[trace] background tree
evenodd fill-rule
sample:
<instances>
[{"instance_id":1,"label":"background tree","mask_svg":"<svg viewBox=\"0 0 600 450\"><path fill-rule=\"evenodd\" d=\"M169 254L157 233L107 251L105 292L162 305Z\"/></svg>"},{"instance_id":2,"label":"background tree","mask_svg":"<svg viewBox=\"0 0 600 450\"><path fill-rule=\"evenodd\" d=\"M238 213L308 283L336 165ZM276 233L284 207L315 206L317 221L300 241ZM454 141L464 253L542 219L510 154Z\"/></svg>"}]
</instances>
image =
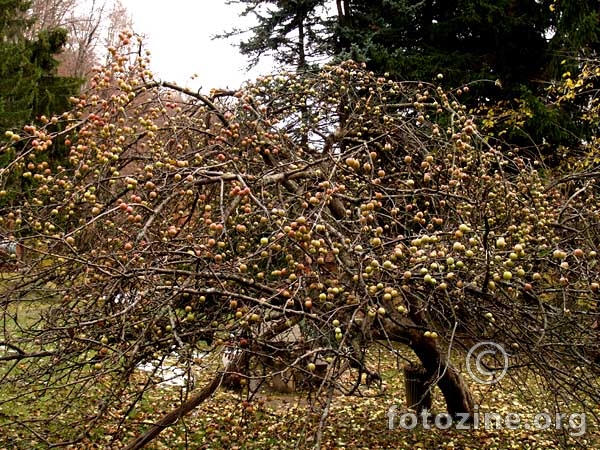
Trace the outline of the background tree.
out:
<instances>
[{"instance_id":1,"label":"background tree","mask_svg":"<svg viewBox=\"0 0 600 450\"><path fill-rule=\"evenodd\" d=\"M76 9L80 6L78 0L50 0L45 2L37 0L30 0L29 13L34 21L27 37L34 39L37 32L45 30L63 27L68 23L70 18Z\"/></svg>"},{"instance_id":2,"label":"background tree","mask_svg":"<svg viewBox=\"0 0 600 450\"><path fill-rule=\"evenodd\" d=\"M452 2L380 1L375 4L357 1L348 3L348 9L344 11L343 25L336 30L340 46L338 51L343 55L355 55L378 73L389 72L396 78L406 80L432 80L439 73L443 73L449 86L455 87L477 80L487 80L493 82L481 85L482 95L489 95L489 90L494 97L515 95L514 88L538 78L544 66L546 55L544 34L547 28L548 6L534 1L517 2L513 1L488 2L462 0ZM496 79L505 87L503 91L493 90Z\"/></svg>"},{"instance_id":3,"label":"background tree","mask_svg":"<svg viewBox=\"0 0 600 450\"><path fill-rule=\"evenodd\" d=\"M18 137L25 149L10 164L31 167L27 175L40 181L32 202L2 209L1 226L14 219L29 255L23 269L2 286L3 329L0 386L10 384L13 394L2 402L30 404L38 414L11 417L11 426L21 426L45 442L79 442L94 429L121 440L129 414L161 381L138 370L140 363L165 359L174 351L191 381L198 350L210 352L202 372L215 375L195 392L190 381L178 406L126 448L139 448L214 393L222 383L234 377L256 382L284 368L312 379L319 387L311 392L322 420L315 434L317 447L327 415L336 392L353 394L363 375L372 380L379 375L365 355L376 346L387 352L403 344L414 351L431 381L441 388L450 414L473 413L473 397L459 370L448 359L449 352L491 339L510 350L509 361L547 387L558 409L576 403L585 410L598 402L598 206L597 173L585 167L564 173L540 170L515 149L483 134L458 100L435 84L400 82L377 76L354 63L329 66L314 74L285 73L265 77L237 92L221 92L213 99L190 91L184 104L168 95L183 89L148 79L148 60L124 48L92 81L93 89L63 118L72 147L68 164L55 171L38 162L55 136L46 127L31 127ZM312 153L293 138L308 123L297 116L297 104L309 107ZM224 371L220 364L225 339L238 351ZM275 338L298 325L303 338L283 345ZM40 312L34 317L18 314L24 303ZM35 403L50 396L54 400L41 411ZM322 361L327 368L318 375L314 369Z\"/></svg>"},{"instance_id":4,"label":"background tree","mask_svg":"<svg viewBox=\"0 0 600 450\"><path fill-rule=\"evenodd\" d=\"M42 31L35 39L27 39L25 35L34 22L28 14L29 2L11 1L4 1L0 33L3 37L0 47L3 62L1 67L0 128L3 132L9 128L23 124L42 115L67 109L68 105L66 99L78 90L79 81L72 78L56 77L57 62L53 56L60 52L66 42L67 36L66 31L59 29Z\"/></svg>"},{"instance_id":5,"label":"background tree","mask_svg":"<svg viewBox=\"0 0 600 450\"><path fill-rule=\"evenodd\" d=\"M337 0L335 8L324 8L323 2L313 2L310 6L321 9L326 18L322 20L323 31L314 37L306 36L306 47L311 45L325 57L340 61L349 58L366 63L368 68L380 74L388 73L396 80L432 80L440 74L444 77L443 85L461 94L461 101L475 111L488 115L487 133L504 132L503 137L533 153L544 154L552 166L560 160L559 146L574 146L590 137L591 130L573 119L574 111L557 108L548 104L546 89L564 73L579 66L578 57L595 54L598 46L598 15L596 2L498 1L369 1ZM282 47L276 52L279 33L266 25L249 30L256 48L269 49L282 56L290 53ZM281 17L290 17L301 11L297 2L277 2L277 6L261 10L260 23L280 23ZM497 121L503 121L498 131L493 129ZM251 2L254 7L271 2ZM240 48L244 52L245 42Z\"/></svg>"},{"instance_id":6,"label":"background tree","mask_svg":"<svg viewBox=\"0 0 600 450\"><path fill-rule=\"evenodd\" d=\"M55 57L63 48L67 41L67 30L59 28L43 30L36 34L34 38L28 37L34 24L29 10L30 2L9 0L0 4L2 10L0 24L0 56L2 60L0 67L0 130L2 141L6 142L6 137L10 138L11 129L20 128L30 122L38 120L44 124L51 115L70 109L69 96L78 93L82 80L71 77L62 77L57 75L58 62ZM9 197L2 201L11 201L29 189L31 181L19 179L24 166L14 166L9 176L12 180ZM56 140L52 149L45 156L58 164L65 156L66 149ZM15 142L13 146L7 148L0 157L0 166L4 170L17 152L19 144Z\"/></svg>"},{"instance_id":7,"label":"background tree","mask_svg":"<svg viewBox=\"0 0 600 450\"><path fill-rule=\"evenodd\" d=\"M105 48L118 44L118 35L123 31L132 29L132 23L130 15L124 5L118 0L95 0L88 2L81 2L76 0L62 1L49 1L35 0L31 2L30 14L36 20L30 34L34 35L37 31L58 28L65 28L68 32L68 39L62 52L57 57L60 63L59 70L59 75L88 79L92 74L92 69L95 65L105 62L106 53Z\"/></svg>"},{"instance_id":8,"label":"background tree","mask_svg":"<svg viewBox=\"0 0 600 450\"><path fill-rule=\"evenodd\" d=\"M251 28L251 36L247 39L242 39L239 44L240 52L250 58L250 64L255 65L261 56L272 55L276 61L288 67L295 67L299 70L305 70L320 61L322 57L331 53L331 43L327 40L329 18L326 13L326 0L297 0L293 1L285 0L242 0L229 3L244 5L244 10L240 13L242 17L251 16L259 22ZM229 38L235 36L243 36L248 30L235 29L218 37Z\"/></svg>"},{"instance_id":9,"label":"background tree","mask_svg":"<svg viewBox=\"0 0 600 450\"><path fill-rule=\"evenodd\" d=\"M101 49L117 43L119 32L130 27L131 20L121 2L89 2L83 5L76 1L36 1L31 2L9 1L3 11L6 16L0 31L5 37L0 46L4 63L0 69L3 73L0 83L0 130L3 134L37 119L43 123L52 115L70 109L69 97L78 94L82 86L91 75L91 68L102 61ZM21 195L25 195L35 181L20 178L26 167L12 165L14 183L5 201L13 201ZM46 154L47 163L56 166L64 164L69 150L58 138L53 143L52 149ZM0 165L7 164L14 157L13 148L0 157Z\"/></svg>"},{"instance_id":10,"label":"background tree","mask_svg":"<svg viewBox=\"0 0 600 450\"><path fill-rule=\"evenodd\" d=\"M24 43L22 38L24 29L30 26L31 22L27 15L28 2L7 0L3 2L0 31L4 37L3 44L0 48L3 62L2 73L2 92L4 93L0 107L2 130L22 120L32 118L27 109L27 99L30 99L29 85L24 85L28 80L20 80L14 76L25 70L23 58Z\"/></svg>"}]
</instances>

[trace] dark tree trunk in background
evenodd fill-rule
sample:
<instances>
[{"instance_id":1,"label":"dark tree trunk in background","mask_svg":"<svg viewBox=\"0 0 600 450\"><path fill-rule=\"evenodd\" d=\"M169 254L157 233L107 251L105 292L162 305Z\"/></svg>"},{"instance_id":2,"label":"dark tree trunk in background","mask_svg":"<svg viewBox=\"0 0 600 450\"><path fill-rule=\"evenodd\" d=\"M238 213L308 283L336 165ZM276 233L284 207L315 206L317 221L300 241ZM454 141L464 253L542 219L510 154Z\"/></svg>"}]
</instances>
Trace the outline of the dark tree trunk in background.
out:
<instances>
[{"instance_id":1,"label":"dark tree trunk in background","mask_svg":"<svg viewBox=\"0 0 600 450\"><path fill-rule=\"evenodd\" d=\"M459 371L455 368L437 346L435 339L424 337L423 332L417 329L411 319L404 318L400 321L393 321L389 319L384 322L385 334L388 339L406 344L414 351L427 373L428 378L437 384L443 394L447 407L447 412L456 419L457 414L467 414L471 417L474 411L474 401L470 390ZM412 322L407 326L403 326L405 321Z\"/></svg>"},{"instance_id":2,"label":"dark tree trunk in background","mask_svg":"<svg viewBox=\"0 0 600 450\"><path fill-rule=\"evenodd\" d=\"M474 411L474 402L471 393L462 376L456 368L447 360L446 355L441 353L438 348L434 339L426 338L415 332L410 345L426 370L429 378L433 380L437 380L437 384L443 394L447 407L447 411L452 417L456 418L458 414L465 413L472 415Z\"/></svg>"}]
</instances>

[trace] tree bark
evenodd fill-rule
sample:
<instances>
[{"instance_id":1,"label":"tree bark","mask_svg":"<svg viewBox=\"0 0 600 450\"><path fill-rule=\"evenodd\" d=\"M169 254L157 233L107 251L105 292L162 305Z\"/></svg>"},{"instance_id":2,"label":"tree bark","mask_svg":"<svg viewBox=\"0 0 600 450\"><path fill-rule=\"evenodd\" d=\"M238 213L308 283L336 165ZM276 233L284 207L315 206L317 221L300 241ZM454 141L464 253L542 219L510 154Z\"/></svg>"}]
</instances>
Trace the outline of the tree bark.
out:
<instances>
[{"instance_id":1,"label":"tree bark","mask_svg":"<svg viewBox=\"0 0 600 450\"><path fill-rule=\"evenodd\" d=\"M471 417L474 412L474 402L470 390L459 371L448 360L446 355L440 352L434 339L424 337L422 331L416 328L414 323L405 325L400 322L387 319L384 323L385 333L388 339L404 343L413 350L427 372L428 378L437 384L443 394L446 404L448 413L454 418L459 418L459 414L467 414ZM406 318L402 322L411 320Z\"/></svg>"},{"instance_id":2,"label":"tree bark","mask_svg":"<svg viewBox=\"0 0 600 450\"><path fill-rule=\"evenodd\" d=\"M433 380L437 380L437 384L443 394L447 407L447 412L454 418L460 417L459 414L467 414L471 417L474 411L474 402L470 391L459 371L448 361L446 356L440 352L434 339L424 338L421 333L414 332L411 341L410 345L426 370L429 379Z\"/></svg>"},{"instance_id":3,"label":"tree bark","mask_svg":"<svg viewBox=\"0 0 600 450\"><path fill-rule=\"evenodd\" d=\"M242 367L247 361L248 356L246 352L242 352L226 367L226 372L220 373L216 373L212 381L208 384L200 391L194 394L187 400L174 410L164 416L148 430L126 446L123 450L137 450L142 448L153 440L166 428L171 426L198 406L207 399L212 396L223 383L227 383L231 376L241 372ZM301 318L297 317L291 321L285 318L280 320L262 335L262 339L270 339L295 325Z\"/></svg>"},{"instance_id":4,"label":"tree bark","mask_svg":"<svg viewBox=\"0 0 600 450\"><path fill-rule=\"evenodd\" d=\"M142 448L153 440L167 427L175 423L181 418L190 412L213 394L221 384L226 374L216 374L212 381L199 392L192 396L177 408L164 416L148 430L126 446L123 450L137 450Z\"/></svg>"}]
</instances>

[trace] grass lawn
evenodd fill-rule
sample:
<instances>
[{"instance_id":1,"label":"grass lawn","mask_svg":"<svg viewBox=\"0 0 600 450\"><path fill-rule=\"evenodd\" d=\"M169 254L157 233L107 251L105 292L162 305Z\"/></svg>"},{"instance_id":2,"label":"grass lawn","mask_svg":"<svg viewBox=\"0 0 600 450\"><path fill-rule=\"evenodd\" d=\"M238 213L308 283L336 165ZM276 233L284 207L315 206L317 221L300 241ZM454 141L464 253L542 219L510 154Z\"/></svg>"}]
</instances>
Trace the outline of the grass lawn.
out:
<instances>
[{"instance_id":1,"label":"grass lawn","mask_svg":"<svg viewBox=\"0 0 600 450\"><path fill-rule=\"evenodd\" d=\"M404 413L410 412L405 406L404 377L400 362L388 352L373 352L371 368L375 367L382 376L384 391L362 385L359 396L333 395L328 416L323 422L323 410L327 403L327 395L311 393L311 397L319 399L310 405L305 395L280 394L266 389L249 399L248 393L221 389L183 420L165 430L147 449L271 449L314 448L316 432L321 425L320 448L329 449L484 449L540 449L573 448L600 449L600 434L593 414L587 414L584 433L579 422L573 422L571 430L555 431L553 411L547 411L554 422L545 430L536 429L534 420L537 413L543 412L544 400L551 398L551 393L543 390L542 384L528 373L511 374L497 384L483 385L469 381L481 418L480 423L465 430L453 425L441 430L431 423L423 425L421 417L414 428L409 420L404 428L401 422ZM0 360L0 450L32 450L49 448L17 423L22 419L33 419L58 406L62 409L52 422L52 428L58 430L95 408L104 388L102 377L94 375L90 368L80 371L79 375L89 375L88 382L70 405L60 406L62 390L25 394L15 399L15 386L2 382L4 376L28 369L29 360L15 364ZM84 441L63 447L69 449L120 449L151 424L180 404L185 393L180 385L155 386L146 398L131 410L108 409L105 413L106 423L95 426ZM35 309L28 303L10 304L4 310L4 328L14 334L19 332L11 318L17 316L22 324L34 324L43 305L38 302ZM517 413L522 424L512 429L485 426L484 413L498 413L504 418L509 413ZM441 394L436 388L432 413L444 413L445 407ZM134 388L143 384L148 375L140 371L132 381ZM569 414L579 412L576 405L562 405L561 410ZM205 380L200 372L196 385L198 389L209 382L207 370ZM392 430L387 410L396 404ZM7 355L8 349L2 348L0 356ZM460 356L454 358L460 368ZM219 356L211 364L218 364Z\"/></svg>"},{"instance_id":2,"label":"grass lawn","mask_svg":"<svg viewBox=\"0 0 600 450\"><path fill-rule=\"evenodd\" d=\"M410 429L401 427L401 414L406 413L403 372L397 368L396 360L383 361L380 368L385 386L384 392L361 385L362 396L333 396L328 418L322 427L321 448L328 449L483 449L511 449L600 448L600 435L592 417L586 418L586 432L578 436L560 435L552 426L545 430L527 429L534 424L534 414L542 411L531 396L542 398L543 392L525 391L518 387L519 379L507 378L497 385L471 385L480 412L481 422L479 426L471 425L469 430L462 430L453 425L446 429L437 429L434 423L423 424L420 418L418 425ZM320 423L324 404L317 403L310 407L304 396L285 395L264 390L249 401L245 393L221 389L186 418L164 432L146 448L153 449L275 449L312 448L315 443L315 433ZM125 425L116 441L110 436L115 424L96 428L84 442L65 447L72 449L120 449L141 431L179 403L183 391L178 386L168 386L156 390L134 410L129 412ZM47 448L31 440L23 440L16 428L6 427L5 422L0 440L0 449L26 449ZM523 425L511 430L484 426L482 415L487 412L495 412L504 416L509 412L518 414ZM445 412L441 394L436 388L434 395L433 413ZM397 405L394 429L389 428L388 408ZM115 419L124 412L112 409L106 414ZM29 415L35 412L22 404ZM0 423L6 420L0 415Z\"/></svg>"}]
</instances>

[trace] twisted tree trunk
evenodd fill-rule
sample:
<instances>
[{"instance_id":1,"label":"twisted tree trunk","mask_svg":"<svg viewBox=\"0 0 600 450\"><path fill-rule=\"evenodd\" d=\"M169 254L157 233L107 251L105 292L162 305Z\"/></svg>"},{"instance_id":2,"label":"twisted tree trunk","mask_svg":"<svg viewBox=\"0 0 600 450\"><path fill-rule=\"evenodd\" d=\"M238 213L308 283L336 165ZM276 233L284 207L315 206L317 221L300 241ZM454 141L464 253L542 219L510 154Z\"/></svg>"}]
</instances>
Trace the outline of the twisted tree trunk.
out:
<instances>
[{"instance_id":1,"label":"twisted tree trunk","mask_svg":"<svg viewBox=\"0 0 600 450\"><path fill-rule=\"evenodd\" d=\"M401 321L389 319L384 321L385 333L388 339L406 344L414 351L427 373L427 378L433 381L440 389L444 397L447 407L447 412L455 419L467 414L470 418L474 412L474 401L470 390L459 371L453 366L444 353L440 352L435 339L426 338L418 327L409 319L405 318Z\"/></svg>"},{"instance_id":2,"label":"twisted tree trunk","mask_svg":"<svg viewBox=\"0 0 600 450\"><path fill-rule=\"evenodd\" d=\"M445 354L442 354L437 347L435 339L424 338L421 333L412 333L415 335L411 341L410 346L417 356L425 369L430 380L437 380L437 384L443 394L447 407L447 412L454 418L458 418L462 415L467 414L470 416L474 413L474 402L471 393L462 376L459 372L448 360Z\"/></svg>"}]
</instances>

